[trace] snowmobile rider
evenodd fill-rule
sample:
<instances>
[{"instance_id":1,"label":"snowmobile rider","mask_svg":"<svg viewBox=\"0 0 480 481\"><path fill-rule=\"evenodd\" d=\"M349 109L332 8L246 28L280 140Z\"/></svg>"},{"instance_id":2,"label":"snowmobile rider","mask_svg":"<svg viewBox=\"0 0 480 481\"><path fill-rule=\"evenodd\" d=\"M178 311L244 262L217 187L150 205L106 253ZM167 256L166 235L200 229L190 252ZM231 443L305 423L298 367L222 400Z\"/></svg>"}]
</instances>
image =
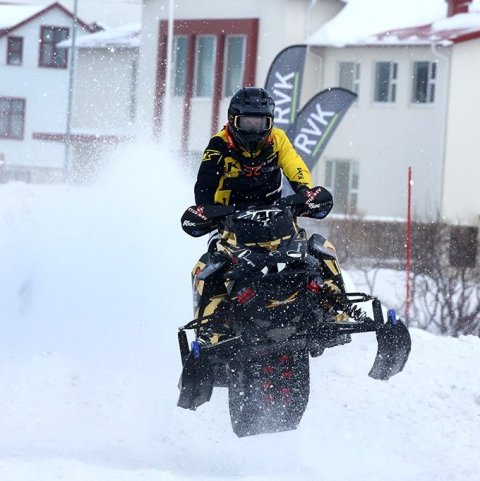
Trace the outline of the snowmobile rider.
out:
<instances>
[{"instance_id":1,"label":"snowmobile rider","mask_svg":"<svg viewBox=\"0 0 480 481\"><path fill-rule=\"evenodd\" d=\"M228 110L228 121L224 128L212 137L203 155L194 190L196 205L222 204L227 205L258 205L271 204L280 198L282 193L282 171L295 192L307 191L312 188L312 180L310 171L291 143L283 129L274 127L275 102L267 91L256 87L244 87L237 91L231 99ZM332 287L344 292L344 287L339 266L335 261L335 272L331 272ZM218 234L215 230L209 238L209 252L215 251ZM327 240L326 245L330 250L335 249ZM203 312L211 310L206 307Z\"/></svg>"},{"instance_id":2,"label":"snowmobile rider","mask_svg":"<svg viewBox=\"0 0 480 481\"><path fill-rule=\"evenodd\" d=\"M294 191L312 187L311 174L304 162L294 149L286 134L283 130L274 127L274 115L275 105L271 96L263 88L245 87L236 92L231 99L228 111L228 121L225 127L212 137L203 155L195 187L195 200L197 205L217 203L228 205L272 203L281 197L282 183L282 170L289 181Z\"/></svg>"}]
</instances>

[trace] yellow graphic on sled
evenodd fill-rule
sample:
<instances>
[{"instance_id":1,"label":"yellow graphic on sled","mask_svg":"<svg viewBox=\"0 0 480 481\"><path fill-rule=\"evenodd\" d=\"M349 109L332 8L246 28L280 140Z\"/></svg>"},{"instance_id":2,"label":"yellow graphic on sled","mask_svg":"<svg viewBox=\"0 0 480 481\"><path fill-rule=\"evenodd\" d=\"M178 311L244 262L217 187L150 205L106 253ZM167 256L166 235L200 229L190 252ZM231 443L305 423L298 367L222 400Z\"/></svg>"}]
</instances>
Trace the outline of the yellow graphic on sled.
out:
<instances>
[{"instance_id":1,"label":"yellow graphic on sled","mask_svg":"<svg viewBox=\"0 0 480 481\"><path fill-rule=\"evenodd\" d=\"M265 307L267 308L271 308L280 307L278 306L289 304L295 301L298 295L299 291L296 291L286 299L282 300L271 300L269 304Z\"/></svg>"}]
</instances>

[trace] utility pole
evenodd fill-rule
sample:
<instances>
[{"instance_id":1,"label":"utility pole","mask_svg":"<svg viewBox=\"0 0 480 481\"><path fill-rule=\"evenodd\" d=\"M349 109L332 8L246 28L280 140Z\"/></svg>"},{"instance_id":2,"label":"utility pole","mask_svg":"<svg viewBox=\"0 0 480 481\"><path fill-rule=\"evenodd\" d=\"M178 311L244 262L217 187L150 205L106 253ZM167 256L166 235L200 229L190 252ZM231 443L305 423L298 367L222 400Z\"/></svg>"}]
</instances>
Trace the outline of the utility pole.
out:
<instances>
[{"instance_id":1,"label":"utility pole","mask_svg":"<svg viewBox=\"0 0 480 481\"><path fill-rule=\"evenodd\" d=\"M163 103L163 109L160 138L166 146L170 139L170 125L171 101L172 103L171 94L171 86L172 64L173 51L174 29L174 0L169 0L169 10L168 19L166 57L165 91Z\"/></svg>"},{"instance_id":2,"label":"utility pole","mask_svg":"<svg viewBox=\"0 0 480 481\"><path fill-rule=\"evenodd\" d=\"M411 267L412 245L412 227L411 214L412 200L411 202L412 194L413 178L411 165L409 166L407 176L408 176L407 197L407 220L406 243L406 296L405 319L407 326L409 326L411 298Z\"/></svg>"},{"instance_id":3,"label":"utility pole","mask_svg":"<svg viewBox=\"0 0 480 481\"><path fill-rule=\"evenodd\" d=\"M78 0L74 0L74 6L71 30L71 53L68 88L67 113L65 144L64 166L63 173L63 181L67 183L70 179L71 163L71 133L72 127L73 105L74 86L76 63L76 36L78 9Z\"/></svg>"}]
</instances>

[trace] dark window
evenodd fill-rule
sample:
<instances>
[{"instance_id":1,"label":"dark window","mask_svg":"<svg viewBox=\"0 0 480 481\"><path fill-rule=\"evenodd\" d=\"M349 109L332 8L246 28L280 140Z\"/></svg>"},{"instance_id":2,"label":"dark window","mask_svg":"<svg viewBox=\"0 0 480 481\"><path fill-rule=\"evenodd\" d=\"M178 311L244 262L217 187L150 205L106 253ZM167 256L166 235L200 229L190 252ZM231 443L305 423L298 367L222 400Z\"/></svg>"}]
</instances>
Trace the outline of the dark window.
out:
<instances>
[{"instance_id":1,"label":"dark window","mask_svg":"<svg viewBox=\"0 0 480 481\"><path fill-rule=\"evenodd\" d=\"M15 139L23 139L24 135L25 113L25 99L16 98L0 97L0 138Z\"/></svg>"},{"instance_id":2,"label":"dark window","mask_svg":"<svg viewBox=\"0 0 480 481\"><path fill-rule=\"evenodd\" d=\"M198 35L196 40L194 60L195 64L193 81L194 85L194 96L201 97L212 97L214 86L215 58L218 39L216 35ZM224 69L223 76L224 81L223 92L224 97L229 97L242 86L245 72L245 60L246 40L244 36L231 36L226 36L223 58ZM173 55L174 60L173 79L173 91L175 96L184 96L186 92L187 58L188 54L188 36L175 35Z\"/></svg>"},{"instance_id":3,"label":"dark window","mask_svg":"<svg viewBox=\"0 0 480 481\"><path fill-rule=\"evenodd\" d=\"M211 97L213 93L214 83L214 68L216 41L216 36L212 35L206 36L196 36L194 59L195 63L193 83L194 81L194 96L201 97ZM174 96L178 97L185 96L186 92L186 86L188 47L188 37L184 36L175 36L173 55L174 60L173 79L173 90Z\"/></svg>"},{"instance_id":4,"label":"dark window","mask_svg":"<svg viewBox=\"0 0 480 481\"><path fill-rule=\"evenodd\" d=\"M210 97L214 96L217 80L221 80L219 93L224 97L230 97L239 88L248 82L247 77L252 73L248 71L247 56L253 57L253 45L249 44L247 35L240 33L232 33L225 35L225 27L216 27L211 23L201 27L194 25L189 27L187 23L183 23L179 33L174 35L173 50L172 89L174 96L179 97L188 95L195 97ZM192 83L190 92L188 82ZM243 30L240 26L234 30Z\"/></svg>"},{"instance_id":5,"label":"dark window","mask_svg":"<svg viewBox=\"0 0 480 481\"><path fill-rule=\"evenodd\" d=\"M8 37L7 46L7 65L13 65L17 66L22 65L23 55L23 37Z\"/></svg>"},{"instance_id":6,"label":"dark window","mask_svg":"<svg viewBox=\"0 0 480 481\"><path fill-rule=\"evenodd\" d=\"M173 81L173 92L176 97L185 95L186 89L186 77L187 61L188 37L184 36L174 36L174 45L173 56L174 60Z\"/></svg>"},{"instance_id":7,"label":"dark window","mask_svg":"<svg viewBox=\"0 0 480 481\"><path fill-rule=\"evenodd\" d=\"M231 97L243 84L245 65L246 38L243 36L227 36L226 41L224 65L225 66L224 81L224 88L223 93L224 97Z\"/></svg>"},{"instance_id":8,"label":"dark window","mask_svg":"<svg viewBox=\"0 0 480 481\"><path fill-rule=\"evenodd\" d=\"M200 102L211 99L212 105L212 117L210 121L212 136L218 129L220 104L225 96L230 96L237 86L254 85L255 79L257 57L258 19L240 19L178 20L174 21L174 35L171 77L169 86L173 95L178 98L183 98L185 136L189 136L192 99L203 98ZM155 131L161 124L162 108L166 91L167 69L168 22L162 19L160 26L154 113L155 117Z\"/></svg>"},{"instance_id":9,"label":"dark window","mask_svg":"<svg viewBox=\"0 0 480 481\"><path fill-rule=\"evenodd\" d=\"M346 89L350 90L358 95L359 91L360 73L360 64L356 62L339 62L339 86Z\"/></svg>"},{"instance_id":10,"label":"dark window","mask_svg":"<svg viewBox=\"0 0 480 481\"><path fill-rule=\"evenodd\" d=\"M68 38L69 31L68 28L56 27L41 27L40 48L40 55L39 64L41 67L60 68L66 68L68 60L67 52L67 48L58 48L57 45L59 42Z\"/></svg>"},{"instance_id":11,"label":"dark window","mask_svg":"<svg viewBox=\"0 0 480 481\"><path fill-rule=\"evenodd\" d=\"M199 35L196 39L195 58L194 95L197 97L212 97L214 89L214 69L216 42L216 36L212 35Z\"/></svg>"},{"instance_id":12,"label":"dark window","mask_svg":"<svg viewBox=\"0 0 480 481\"><path fill-rule=\"evenodd\" d=\"M421 62L414 62L413 78L412 101L414 103L433 103L435 98L436 72L436 63L434 62L421 61Z\"/></svg>"},{"instance_id":13,"label":"dark window","mask_svg":"<svg viewBox=\"0 0 480 481\"><path fill-rule=\"evenodd\" d=\"M333 211L334 213L351 214L357 212L358 200L359 178L359 165L357 161L345 160L326 160L325 183L325 187L331 191L335 200Z\"/></svg>"},{"instance_id":14,"label":"dark window","mask_svg":"<svg viewBox=\"0 0 480 481\"><path fill-rule=\"evenodd\" d=\"M396 63L390 62L376 62L375 81L375 102L395 102L396 98L397 65Z\"/></svg>"}]
</instances>

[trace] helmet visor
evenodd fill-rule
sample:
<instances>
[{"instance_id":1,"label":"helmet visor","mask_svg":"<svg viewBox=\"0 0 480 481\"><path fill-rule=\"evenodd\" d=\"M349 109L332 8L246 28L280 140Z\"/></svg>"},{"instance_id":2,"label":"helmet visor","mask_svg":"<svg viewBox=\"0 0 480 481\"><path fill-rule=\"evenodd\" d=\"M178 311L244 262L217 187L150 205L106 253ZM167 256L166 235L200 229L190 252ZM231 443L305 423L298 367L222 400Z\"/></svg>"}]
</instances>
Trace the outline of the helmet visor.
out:
<instances>
[{"instance_id":1,"label":"helmet visor","mask_svg":"<svg viewBox=\"0 0 480 481\"><path fill-rule=\"evenodd\" d=\"M260 132L267 131L271 129L273 124L271 117L267 116L249 116L245 115L243 116L235 116L234 122L234 126L239 130L247 132Z\"/></svg>"}]
</instances>

